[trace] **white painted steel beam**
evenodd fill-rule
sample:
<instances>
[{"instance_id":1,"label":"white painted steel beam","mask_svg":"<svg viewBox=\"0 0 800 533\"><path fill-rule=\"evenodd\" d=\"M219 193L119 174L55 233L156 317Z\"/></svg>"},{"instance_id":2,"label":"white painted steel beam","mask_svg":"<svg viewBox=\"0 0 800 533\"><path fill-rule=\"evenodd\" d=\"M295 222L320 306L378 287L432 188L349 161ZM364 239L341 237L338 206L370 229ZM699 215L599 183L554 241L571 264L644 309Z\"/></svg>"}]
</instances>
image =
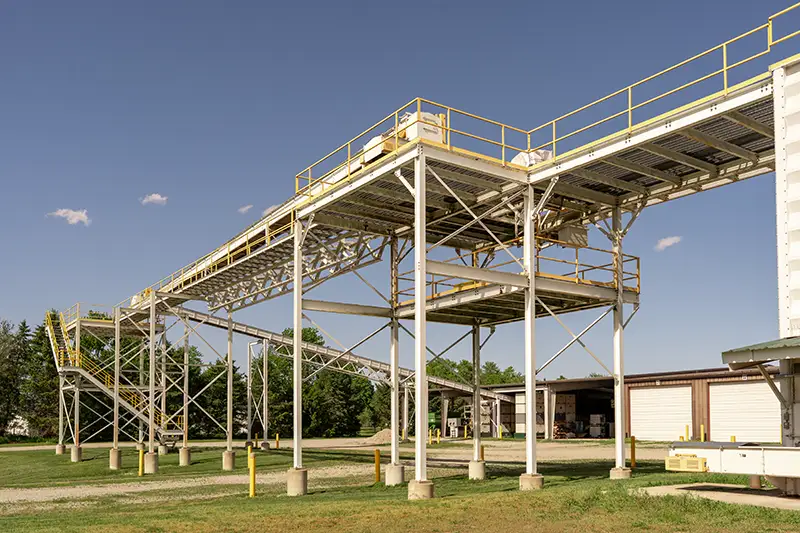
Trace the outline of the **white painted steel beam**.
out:
<instances>
[{"instance_id":1,"label":"white painted steel beam","mask_svg":"<svg viewBox=\"0 0 800 533\"><path fill-rule=\"evenodd\" d=\"M501 271L484 268L473 267L451 263L447 263L438 261L428 260L426 268L429 273L461 279L473 280L512 286L520 288L525 288L528 284L527 276Z\"/></svg>"},{"instance_id":2,"label":"white painted steel beam","mask_svg":"<svg viewBox=\"0 0 800 533\"><path fill-rule=\"evenodd\" d=\"M738 111L732 111L724 115L726 119L736 123L764 136L773 139L775 138L775 133L773 127L764 124Z\"/></svg>"},{"instance_id":3,"label":"white painted steel beam","mask_svg":"<svg viewBox=\"0 0 800 533\"><path fill-rule=\"evenodd\" d=\"M585 169L574 169L571 174L600 184L604 184L619 189L642 195L647 195L649 192L647 187L634 183L601 174L598 172Z\"/></svg>"},{"instance_id":4,"label":"white painted steel beam","mask_svg":"<svg viewBox=\"0 0 800 533\"><path fill-rule=\"evenodd\" d=\"M420 481L427 481L427 453L425 436L427 432L428 418L428 397L426 335L426 306L427 276L426 272L427 258L426 225L426 173L425 152L420 149L414 162L415 178L414 263L414 294L416 295L414 309L415 331L414 346L415 362L414 369L416 374L415 387L415 480Z\"/></svg>"},{"instance_id":5,"label":"white painted steel beam","mask_svg":"<svg viewBox=\"0 0 800 533\"><path fill-rule=\"evenodd\" d=\"M303 385L302 372L302 351L303 345L302 341L303 275L303 226L299 217L294 224L293 283L293 412L293 468L298 469L302 468L302 389Z\"/></svg>"},{"instance_id":6,"label":"white painted steel beam","mask_svg":"<svg viewBox=\"0 0 800 533\"><path fill-rule=\"evenodd\" d=\"M529 283L525 293L524 353L525 389L526 394L525 405L526 411L525 415L526 425L525 442L526 474L531 475L537 474L536 433L536 361L535 328L536 313L535 309L536 295L535 269L536 265L535 226L534 209L535 203L533 186L529 185L525 199L523 227L524 245L524 264Z\"/></svg>"},{"instance_id":7,"label":"white painted steel beam","mask_svg":"<svg viewBox=\"0 0 800 533\"><path fill-rule=\"evenodd\" d=\"M682 135L701 143L739 158L756 162L758 161L758 154L729 142L717 138L693 128L689 128L680 132Z\"/></svg>"},{"instance_id":8,"label":"white painted steel beam","mask_svg":"<svg viewBox=\"0 0 800 533\"><path fill-rule=\"evenodd\" d=\"M704 171L712 175L717 174L718 170L716 165L707 162L680 152L663 147L654 143L645 143L640 148L646 151L662 157L669 160L674 161L698 170Z\"/></svg>"},{"instance_id":9,"label":"white painted steel beam","mask_svg":"<svg viewBox=\"0 0 800 533\"><path fill-rule=\"evenodd\" d=\"M625 448L625 420L624 379L624 330L623 326L624 318L624 305L622 286L623 273L622 228L622 211L617 207L612 214L612 229L615 278L617 285L617 295L613 315L614 330L613 341L613 360L615 436L615 467L621 469L626 467Z\"/></svg>"},{"instance_id":10,"label":"white painted steel beam","mask_svg":"<svg viewBox=\"0 0 800 533\"><path fill-rule=\"evenodd\" d=\"M682 183L680 177L671 174L667 172L636 163L616 156L609 156L603 160L603 162L634 173L649 177L678 186Z\"/></svg>"},{"instance_id":11,"label":"white painted steel beam","mask_svg":"<svg viewBox=\"0 0 800 533\"><path fill-rule=\"evenodd\" d=\"M391 308L377 306L358 304L335 302L307 299L302 299L303 310L308 311L312 311L343 314L367 316L390 318L392 314Z\"/></svg>"}]
</instances>

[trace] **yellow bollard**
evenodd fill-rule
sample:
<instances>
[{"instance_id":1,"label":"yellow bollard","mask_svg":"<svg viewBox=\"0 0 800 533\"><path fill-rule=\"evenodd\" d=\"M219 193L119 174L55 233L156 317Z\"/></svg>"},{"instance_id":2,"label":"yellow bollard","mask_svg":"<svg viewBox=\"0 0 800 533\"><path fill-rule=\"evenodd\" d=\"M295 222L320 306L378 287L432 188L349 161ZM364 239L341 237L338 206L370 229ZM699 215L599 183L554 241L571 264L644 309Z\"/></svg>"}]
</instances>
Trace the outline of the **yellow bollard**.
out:
<instances>
[{"instance_id":1,"label":"yellow bollard","mask_svg":"<svg viewBox=\"0 0 800 533\"><path fill-rule=\"evenodd\" d=\"M501 425L498 425L498 431L499 439L502 440L503 438L503 430Z\"/></svg>"},{"instance_id":2,"label":"yellow bollard","mask_svg":"<svg viewBox=\"0 0 800 533\"><path fill-rule=\"evenodd\" d=\"M441 432L439 428L437 428L436 433L436 438L437 444L440 444L441 440Z\"/></svg>"},{"instance_id":3,"label":"yellow bollard","mask_svg":"<svg viewBox=\"0 0 800 533\"><path fill-rule=\"evenodd\" d=\"M432 431L429 427L428 438L428 445L432 445Z\"/></svg>"},{"instance_id":4,"label":"yellow bollard","mask_svg":"<svg viewBox=\"0 0 800 533\"><path fill-rule=\"evenodd\" d=\"M684 442L685 440L683 435L679 436L679 441Z\"/></svg>"},{"instance_id":5,"label":"yellow bollard","mask_svg":"<svg viewBox=\"0 0 800 533\"><path fill-rule=\"evenodd\" d=\"M406 440L405 435L405 429L402 429L401 432L401 441L404 442Z\"/></svg>"},{"instance_id":6,"label":"yellow bollard","mask_svg":"<svg viewBox=\"0 0 800 533\"><path fill-rule=\"evenodd\" d=\"M380 458L381 454L379 449L374 449L375 472L375 483L379 483L381 478L380 463Z\"/></svg>"},{"instance_id":7,"label":"yellow bollard","mask_svg":"<svg viewBox=\"0 0 800 533\"><path fill-rule=\"evenodd\" d=\"M464 438L467 439L469 438L468 427L468 425L464 425Z\"/></svg>"},{"instance_id":8,"label":"yellow bollard","mask_svg":"<svg viewBox=\"0 0 800 533\"><path fill-rule=\"evenodd\" d=\"M276 433L275 438L275 448L279 450L280 444L279 434L277 433Z\"/></svg>"},{"instance_id":9,"label":"yellow bollard","mask_svg":"<svg viewBox=\"0 0 800 533\"><path fill-rule=\"evenodd\" d=\"M251 469L254 457L252 451L252 446L248 446L247 452L248 454L248 469Z\"/></svg>"},{"instance_id":10,"label":"yellow bollard","mask_svg":"<svg viewBox=\"0 0 800 533\"><path fill-rule=\"evenodd\" d=\"M630 439L631 444L630 445L630 468L632 469L636 467L636 440L635 436L631 436Z\"/></svg>"},{"instance_id":11,"label":"yellow bollard","mask_svg":"<svg viewBox=\"0 0 800 533\"><path fill-rule=\"evenodd\" d=\"M248 454L249 478L249 497L251 498L255 497L256 491L256 460L255 455Z\"/></svg>"},{"instance_id":12,"label":"yellow bollard","mask_svg":"<svg viewBox=\"0 0 800 533\"><path fill-rule=\"evenodd\" d=\"M255 433L255 435L254 442L257 443L258 441L258 433Z\"/></svg>"},{"instance_id":13,"label":"yellow bollard","mask_svg":"<svg viewBox=\"0 0 800 533\"><path fill-rule=\"evenodd\" d=\"M485 460L484 457L485 456L484 451L485 453L484 445L481 445L480 450L480 460L483 461Z\"/></svg>"},{"instance_id":14,"label":"yellow bollard","mask_svg":"<svg viewBox=\"0 0 800 533\"><path fill-rule=\"evenodd\" d=\"M139 450L138 467L138 476L141 477L144 475L144 450Z\"/></svg>"},{"instance_id":15,"label":"yellow bollard","mask_svg":"<svg viewBox=\"0 0 800 533\"><path fill-rule=\"evenodd\" d=\"M700 427L700 440L701 442L705 442L705 429L704 424L701 424Z\"/></svg>"},{"instance_id":16,"label":"yellow bollard","mask_svg":"<svg viewBox=\"0 0 800 533\"><path fill-rule=\"evenodd\" d=\"M730 438L731 443L732 442L736 442L736 437L732 435Z\"/></svg>"},{"instance_id":17,"label":"yellow bollard","mask_svg":"<svg viewBox=\"0 0 800 533\"><path fill-rule=\"evenodd\" d=\"M688 423L685 427L685 438L684 440L688 442L690 440L689 427Z\"/></svg>"}]
</instances>

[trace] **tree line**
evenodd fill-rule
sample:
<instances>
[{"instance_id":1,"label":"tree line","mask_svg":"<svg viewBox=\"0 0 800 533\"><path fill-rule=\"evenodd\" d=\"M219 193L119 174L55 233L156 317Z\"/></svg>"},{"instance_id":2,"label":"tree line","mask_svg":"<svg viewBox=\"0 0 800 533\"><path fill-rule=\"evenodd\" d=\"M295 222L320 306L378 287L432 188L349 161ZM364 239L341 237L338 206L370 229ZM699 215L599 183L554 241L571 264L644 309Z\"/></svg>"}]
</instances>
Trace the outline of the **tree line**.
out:
<instances>
[{"instance_id":1,"label":"tree line","mask_svg":"<svg viewBox=\"0 0 800 533\"><path fill-rule=\"evenodd\" d=\"M7 434L16 418L25 420L31 437L50 439L58 437L59 379L44 323L32 331L24 320L15 327L8 321L0 321L0 437ZM374 383L363 377L327 370L317 371L312 365L304 365L303 375L312 377L303 383L303 428L305 437L346 437L359 435L363 427L379 430L390 426L390 387L383 383ZM203 391L189 410L189 437L197 439L220 438L224 436L227 401L227 385L225 377L225 363L222 359L209 363L197 346L189 346L189 395L194 396ZM293 401L292 360L271 351L268 363L269 435L291 436L293 425ZM101 430L104 424L96 413L108 413L111 399L100 395L82 394L81 426L85 428L92 426L98 431L92 440L111 440L111 427ZM242 438L246 433L247 394L245 373L234 363L233 388L234 431ZM429 375L472 384L472 362L438 358L428 365ZM522 376L511 367L501 371L494 362L486 362L481 369L482 384L519 382ZM101 364L113 362L113 349L91 335L83 335L81 351ZM182 407L183 395L176 387L167 392L167 413L174 413ZM253 358L253 396L260 397L263 385L256 369L262 368L263 360L260 355ZM324 340L316 328L303 328L303 341L323 345ZM170 356L176 362L183 362L183 346L167 345ZM123 338L121 344L123 353L142 340L134 338ZM264 436L264 429L254 411L252 432ZM131 383L138 383L138 370L128 368L124 377ZM136 421L125 428L130 436L137 437L138 425ZM439 411L439 400L434 394L431 398L431 411ZM470 400L460 399L451 404L451 413ZM144 369L148 367L148 350L144 350ZM289 327L282 334L293 337L293 330Z\"/></svg>"}]
</instances>

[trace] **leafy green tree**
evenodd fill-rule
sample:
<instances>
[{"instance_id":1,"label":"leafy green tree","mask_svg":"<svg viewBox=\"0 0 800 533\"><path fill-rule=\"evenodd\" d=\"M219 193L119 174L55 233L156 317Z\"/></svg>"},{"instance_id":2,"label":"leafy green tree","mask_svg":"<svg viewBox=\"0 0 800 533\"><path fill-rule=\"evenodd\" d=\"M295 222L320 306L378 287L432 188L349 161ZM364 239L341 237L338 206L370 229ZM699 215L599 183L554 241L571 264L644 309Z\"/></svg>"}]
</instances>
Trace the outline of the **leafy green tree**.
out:
<instances>
[{"instance_id":1,"label":"leafy green tree","mask_svg":"<svg viewBox=\"0 0 800 533\"><path fill-rule=\"evenodd\" d=\"M8 425L14 418L18 410L19 384L18 359L18 337L14 334L12 323L0 319L0 389L1 393L0 398L0 435L4 434Z\"/></svg>"},{"instance_id":2,"label":"leafy green tree","mask_svg":"<svg viewBox=\"0 0 800 533\"><path fill-rule=\"evenodd\" d=\"M29 348L26 358L21 364L22 378L20 388L20 414L28 423L31 436L47 438L57 437L58 431L58 411L59 407L58 390L59 379L55 366L51 347L44 325L40 325L35 330L29 342Z\"/></svg>"}]
</instances>

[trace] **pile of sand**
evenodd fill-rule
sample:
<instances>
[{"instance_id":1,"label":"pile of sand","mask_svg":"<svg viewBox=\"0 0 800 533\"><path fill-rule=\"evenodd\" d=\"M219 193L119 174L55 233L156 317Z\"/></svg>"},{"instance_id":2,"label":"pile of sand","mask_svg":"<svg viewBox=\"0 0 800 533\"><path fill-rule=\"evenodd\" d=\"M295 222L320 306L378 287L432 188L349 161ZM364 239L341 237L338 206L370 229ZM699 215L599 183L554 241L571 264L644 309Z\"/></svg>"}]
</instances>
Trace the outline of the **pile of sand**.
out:
<instances>
[{"instance_id":1,"label":"pile of sand","mask_svg":"<svg viewBox=\"0 0 800 533\"><path fill-rule=\"evenodd\" d=\"M380 431L375 434L371 437L365 441L369 444L382 445L391 443L392 434L391 429L386 428Z\"/></svg>"}]
</instances>

